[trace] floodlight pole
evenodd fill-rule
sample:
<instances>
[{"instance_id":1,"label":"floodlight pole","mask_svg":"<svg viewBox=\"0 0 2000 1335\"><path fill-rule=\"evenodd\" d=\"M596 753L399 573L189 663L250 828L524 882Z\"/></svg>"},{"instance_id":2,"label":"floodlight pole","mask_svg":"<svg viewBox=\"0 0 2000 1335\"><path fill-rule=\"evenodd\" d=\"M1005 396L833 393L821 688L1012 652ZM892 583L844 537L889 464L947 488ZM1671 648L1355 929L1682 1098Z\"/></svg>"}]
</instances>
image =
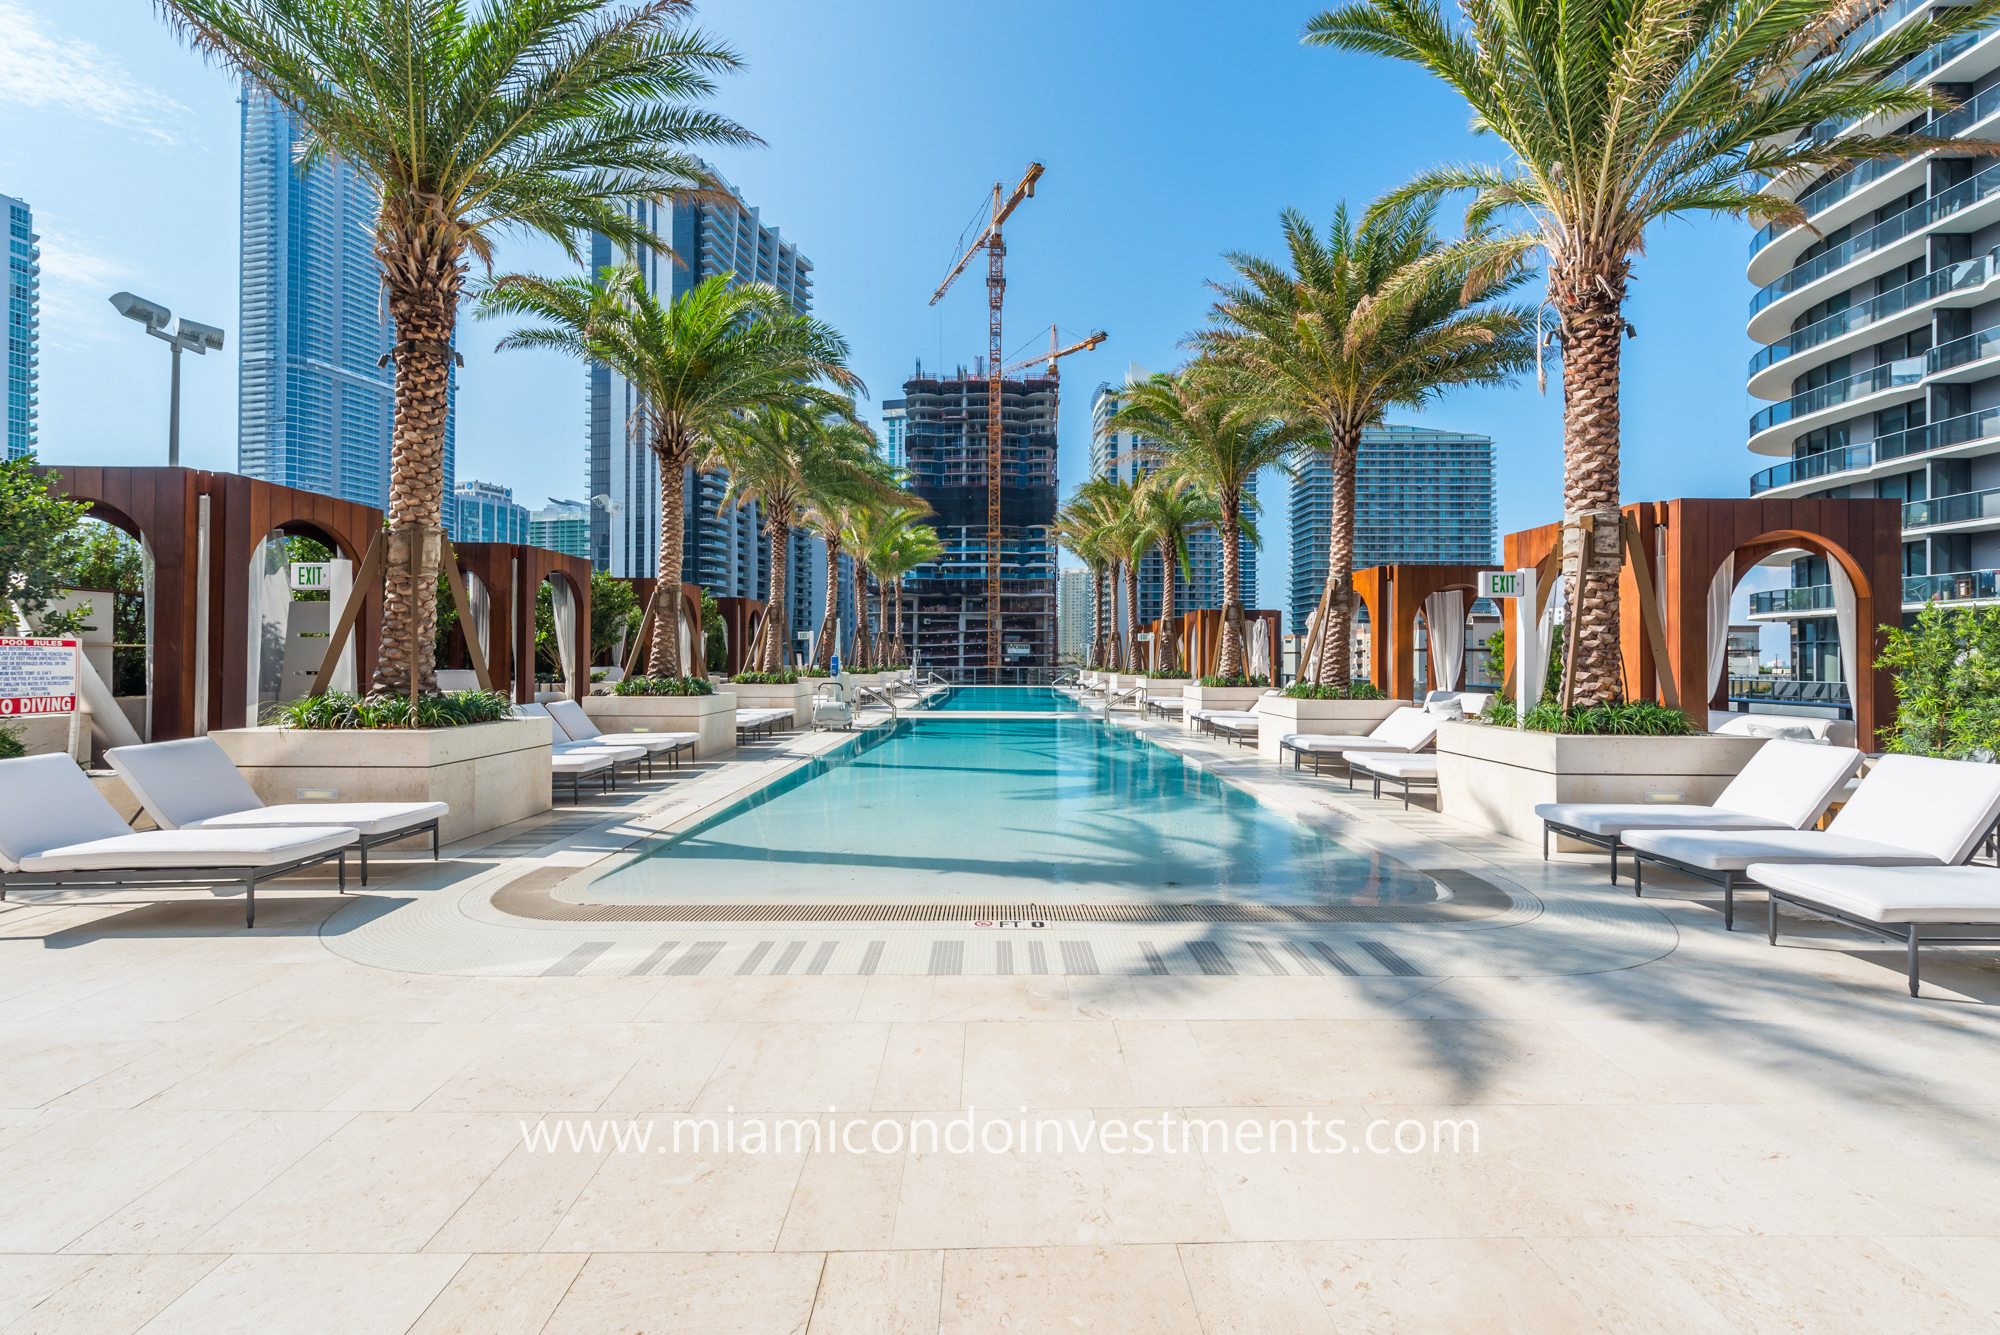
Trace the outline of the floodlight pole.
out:
<instances>
[{"instance_id":1,"label":"floodlight pole","mask_svg":"<svg viewBox=\"0 0 2000 1335\"><path fill-rule=\"evenodd\" d=\"M179 467L180 444L181 365L183 346L179 338L169 339L171 353L170 414L168 449L168 467Z\"/></svg>"}]
</instances>

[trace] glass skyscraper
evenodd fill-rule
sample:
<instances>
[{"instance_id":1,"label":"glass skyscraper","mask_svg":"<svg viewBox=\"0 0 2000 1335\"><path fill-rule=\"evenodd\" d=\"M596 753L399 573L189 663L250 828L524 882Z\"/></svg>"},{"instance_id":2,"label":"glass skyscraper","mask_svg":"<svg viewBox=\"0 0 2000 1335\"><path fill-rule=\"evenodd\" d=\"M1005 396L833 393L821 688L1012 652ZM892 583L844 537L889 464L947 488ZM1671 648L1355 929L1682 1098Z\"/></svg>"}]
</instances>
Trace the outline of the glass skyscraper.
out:
<instances>
[{"instance_id":1,"label":"glass skyscraper","mask_svg":"<svg viewBox=\"0 0 2000 1335\"><path fill-rule=\"evenodd\" d=\"M1358 452L1354 568L1391 564L1487 564L1494 560L1497 537L1493 441L1481 435L1388 425L1364 430ZM1289 519L1291 550L1290 629L1303 636L1308 618L1317 607L1327 574L1332 497L1331 467L1323 452L1307 459L1293 483Z\"/></svg>"},{"instance_id":2,"label":"glass skyscraper","mask_svg":"<svg viewBox=\"0 0 2000 1335\"><path fill-rule=\"evenodd\" d=\"M23 200L0 195L0 218L5 221L7 244L7 286L5 292L4 323L0 323L0 350L4 350L5 382L4 448L7 459L34 452L37 441L40 252L29 205Z\"/></svg>"},{"instance_id":3,"label":"glass skyscraper","mask_svg":"<svg viewBox=\"0 0 2000 1335\"><path fill-rule=\"evenodd\" d=\"M352 166L328 159L301 173L294 158L299 126L286 109L263 92L248 89L242 99L239 470L250 476L379 507L388 505L394 367L385 361L394 335L372 242L379 201L374 189ZM443 482L445 524L452 523L455 430L447 416Z\"/></svg>"},{"instance_id":4,"label":"glass skyscraper","mask_svg":"<svg viewBox=\"0 0 2000 1335\"><path fill-rule=\"evenodd\" d=\"M454 497L454 520L450 535L457 542L528 543L530 517L526 508L514 500L511 488L478 480L468 480L458 484Z\"/></svg>"},{"instance_id":5,"label":"glass skyscraper","mask_svg":"<svg viewBox=\"0 0 2000 1335\"><path fill-rule=\"evenodd\" d=\"M582 559L588 559L592 507L583 502L550 498L546 506L528 516L527 541L530 545Z\"/></svg>"}]
</instances>

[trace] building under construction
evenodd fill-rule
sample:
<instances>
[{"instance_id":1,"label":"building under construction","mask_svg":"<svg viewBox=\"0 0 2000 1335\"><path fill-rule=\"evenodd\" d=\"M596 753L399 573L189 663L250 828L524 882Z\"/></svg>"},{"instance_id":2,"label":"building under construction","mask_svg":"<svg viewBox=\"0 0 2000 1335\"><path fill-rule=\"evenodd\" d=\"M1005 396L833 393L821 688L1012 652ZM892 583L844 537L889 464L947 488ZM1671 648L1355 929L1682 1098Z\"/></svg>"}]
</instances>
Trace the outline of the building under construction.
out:
<instances>
[{"instance_id":1,"label":"building under construction","mask_svg":"<svg viewBox=\"0 0 2000 1335\"><path fill-rule=\"evenodd\" d=\"M905 383L908 487L930 505L944 551L943 559L914 571L904 586L914 629L909 635L914 664L962 684L1033 681L1045 676L1055 663L1057 550L1052 528L1057 502L1057 381L1047 376L1001 380L1002 442L1000 561L1001 666L997 675L988 669L987 492L989 383L983 366L968 374L962 367L949 376L926 375L920 363L915 376Z\"/></svg>"}]
</instances>

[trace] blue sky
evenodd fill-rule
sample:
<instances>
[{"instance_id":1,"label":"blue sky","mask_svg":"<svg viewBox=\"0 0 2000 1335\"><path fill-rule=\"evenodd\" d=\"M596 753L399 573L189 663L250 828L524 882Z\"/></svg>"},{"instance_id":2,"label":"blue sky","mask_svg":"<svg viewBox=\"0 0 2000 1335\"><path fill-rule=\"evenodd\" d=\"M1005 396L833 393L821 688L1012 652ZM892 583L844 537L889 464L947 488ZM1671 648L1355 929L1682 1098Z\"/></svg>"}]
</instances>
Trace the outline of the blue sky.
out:
<instances>
[{"instance_id":1,"label":"blue sky","mask_svg":"<svg viewBox=\"0 0 2000 1335\"><path fill-rule=\"evenodd\" d=\"M1278 252L1277 214L1289 204L1323 220L1342 198L1361 204L1431 162L1498 159L1498 147L1467 132L1464 106L1421 73L1389 62L1298 46L1311 3L1247 0L1226 7L1183 0L1018 1L997 7L898 0L710 0L698 21L740 51L747 67L724 84L718 105L765 137L767 148L717 154L717 166L815 261L817 310L846 332L874 400L895 396L914 364L968 364L985 349L984 287L974 273L933 310L925 304L989 186L1040 159L1048 174L1009 228L1008 348L1029 347L1049 324L1111 333L1104 347L1064 362L1063 486L1084 476L1090 390L1134 364L1164 369L1208 308L1203 281L1224 274L1224 251ZM41 455L52 462L140 463L164 461L166 355L105 302L126 287L230 331L230 351L186 364L182 451L192 466L235 465L239 117L234 85L178 45L142 0L0 0L0 190L34 206L44 252ZM1743 447L1747 225L1720 218L1657 228L1635 282L1624 385L1626 499L1743 494L1756 462ZM512 485L526 503L583 493L583 384L577 367L547 353L493 353L497 327L466 325L457 473ZM1528 381L1514 388L1457 394L1412 421L1491 434L1498 443L1501 531L1556 518L1560 493L1560 402ZM1267 518L1261 602L1283 605L1285 548L1281 510ZM501 268L555 270L565 262L547 243L507 242Z\"/></svg>"}]
</instances>

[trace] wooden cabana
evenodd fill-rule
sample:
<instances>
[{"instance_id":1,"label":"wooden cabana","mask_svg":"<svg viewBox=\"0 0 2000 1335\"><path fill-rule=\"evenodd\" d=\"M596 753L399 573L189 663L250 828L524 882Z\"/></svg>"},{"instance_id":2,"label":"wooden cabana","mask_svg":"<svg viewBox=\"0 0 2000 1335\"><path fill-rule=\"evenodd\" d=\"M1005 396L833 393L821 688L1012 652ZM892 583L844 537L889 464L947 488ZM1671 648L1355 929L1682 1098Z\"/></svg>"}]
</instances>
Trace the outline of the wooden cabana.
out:
<instances>
[{"instance_id":1,"label":"wooden cabana","mask_svg":"<svg viewBox=\"0 0 2000 1335\"><path fill-rule=\"evenodd\" d=\"M634 673L643 674L650 652L652 639L665 619L664 609L655 607L653 618L645 618L645 611L651 603L659 582L657 577L636 577L626 580L632 587L636 603L642 614L638 640L628 649L627 657L634 665ZM681 621L687 632L686 644L700 644L702 586L684 581L681 585ZM691 651L683 665L684 675L707 677L705 655Z\"/></svg>"},{"instance_id":2,"label":"wooden cabana","mask_svg":"<svg viewBox=\"0 0 2000 1335\"><path fill-rule=\"evenodd\" d=\"M1414 629L1416 616L1423 613L1434 595L1461 592L1464 613L1469 615L1475 597L1479 573L1496 567L1465 565L1400 564L1362 568L1352 576L1359 605L1367 610L1370 628L1367 678L1392 699L1413 700L1419 696L1415 673L1415 654L1418 642ZM1427 654L1425 689L1444 689Z\"/></svg>"},{"instance_id":3,"label":"wooden cabana","mask_svg":"<svg viewBox=\"0 0 2000 1335\"><path fill-rule=\"evenodd\" d=\"M1180 619L1180 652L1186 674L1197 679L1215 674L1219 663L1224 613L1219 609L1197 609L1186 612ZM1265 627L1273 681L1280 671L1283 648L1282 633L1282 613L1270 610L1246 610L1244 614L1245 672L1249 673L1253 636L1259 623Z\"/></svg>"},{"instance_id":4,"label":"wooden cabana","mask_svg":"<svg viewBox=\"0 0 2000 1335\"><path fill-rule=\"evenodd\" d=\"M590 562L586 559L522 544L494 543L454 543L460 571L477 579L488 600L488 621L485 650L492 681L518 703L532 702L536 694L535 603L543 580L560 579L569 585L575 602L577 633L569 678L573 695L588 695L591 658Z\"/></svg>"},{"instance_id":5,"label":"wooden cabana","mask_svg":"<svg viewBox=\"0 0 2000 1335\"><path fill-rule=\"evenodd\" d=\"M1642 572L1628 549L1619 577L1619 630L1625 697L1675 704L1705 726L1703 702L1715 707L1709 608L1711 589L1728 561L1731 589L1753 565L1781 552L1798 549L1823 558L1849 581L1854 593L1851 699L1861 745L1872 749L1879 729L1892 722L1895 707L1892 678L1873 667L1882 647L1879 627L1901 621L1902 505L1892 499L1767 498L1701 499L1635 503L1622 508L1628 540L1645 558ZM1559 563L1561 525L1551 524L1506 535L1503 547L1508 568L1548 567L1552 575ZM1656 653L1642 605L1641 582L1655 589L1664 654ZM1554 581L1540 580L1545 598Z\"/></svg>"}]
</instances>

